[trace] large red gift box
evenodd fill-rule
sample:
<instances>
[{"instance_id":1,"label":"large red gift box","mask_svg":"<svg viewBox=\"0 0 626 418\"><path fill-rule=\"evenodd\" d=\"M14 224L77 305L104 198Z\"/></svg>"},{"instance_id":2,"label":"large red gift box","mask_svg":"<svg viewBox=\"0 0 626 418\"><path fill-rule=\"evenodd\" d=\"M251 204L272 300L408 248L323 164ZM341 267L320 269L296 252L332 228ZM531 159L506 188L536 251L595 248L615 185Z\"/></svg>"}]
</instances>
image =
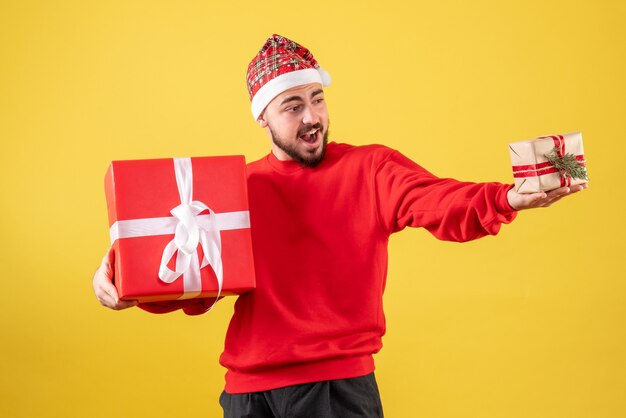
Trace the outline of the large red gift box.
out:
<instances>
[{"instance_id":1,"label":"large red gift box","mask_svg":"<svg viewBox=\"0 0 626 418\"><path fill-rule=\"evenodd\" d=\"M105 185L111 240L115 255L114 283L121 299L145 302L240 294L255 288L255 280L250 232L245 165L244 156L210 157L113 161L106 174Z\"/></svg>"}]
</instances>

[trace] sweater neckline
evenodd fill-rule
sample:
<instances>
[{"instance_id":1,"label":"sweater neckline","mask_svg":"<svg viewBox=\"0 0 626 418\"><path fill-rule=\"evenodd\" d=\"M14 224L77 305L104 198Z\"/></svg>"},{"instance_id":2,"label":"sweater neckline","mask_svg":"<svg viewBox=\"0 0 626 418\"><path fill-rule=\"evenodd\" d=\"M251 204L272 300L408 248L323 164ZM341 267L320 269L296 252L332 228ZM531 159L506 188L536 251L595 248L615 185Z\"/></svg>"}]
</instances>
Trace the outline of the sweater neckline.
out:
<instances>
[{"instance_id":1,"label":"sweater neckline","mask_svg":"<svg viewBox=\"0 0 626 418\"><path fill-rule=\"evenodd\" d=\"M267 161L270 166L277 171L283 173L291 173L303 170L303 167L295 161L291 160L280 160L275 156L273 152L270 151L269 155L267 157Z\"/></svg>"}]
</instances>

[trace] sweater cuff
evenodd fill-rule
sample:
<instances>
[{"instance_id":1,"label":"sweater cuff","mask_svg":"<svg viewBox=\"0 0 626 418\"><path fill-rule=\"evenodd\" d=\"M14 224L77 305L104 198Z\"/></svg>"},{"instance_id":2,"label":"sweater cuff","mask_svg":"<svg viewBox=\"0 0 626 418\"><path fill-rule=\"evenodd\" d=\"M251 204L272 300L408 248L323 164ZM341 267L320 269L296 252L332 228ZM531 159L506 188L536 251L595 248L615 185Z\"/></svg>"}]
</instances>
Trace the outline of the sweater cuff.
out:
<instances>
[{"instance_id":1,"label":"sweater cuff","mask_svg":"<svg viewBox=\"0 0 626 418\"><path fill-rule=\"evenodd\" d=\"M506 215L519 212L511 206L509 202L507 197L508 191L514 187L514 184L501 185L502 186L497 196L496 203L497 207L497 211L501 214Z\"/></svg>"},{"instance_id":2,"label":"sweater cuff","mask_svg":"<svg viewBox=\"0 0 626 418\"><path fill-rule=\"evenodd\" d=\"M182 308L181 301L175 301L146 302L139 303L137 306L141 309L150 313L158 314L162 314L172 312Z\"/></svg>"},{"instance_id":3,"label":"sweater cuff","mask_svg":"<svg viewBox=\"0 0 626 418\"><path fill-rule=\"evenodd\" d=\"M209 311L213 306L216 302L216 298L203 298L199 299L191 299L189 304L182 308L185 314L190 316L194 316L203 314ZM224 296L220 296L218 300L222 298Z\"/></svg>"}]
</instances>

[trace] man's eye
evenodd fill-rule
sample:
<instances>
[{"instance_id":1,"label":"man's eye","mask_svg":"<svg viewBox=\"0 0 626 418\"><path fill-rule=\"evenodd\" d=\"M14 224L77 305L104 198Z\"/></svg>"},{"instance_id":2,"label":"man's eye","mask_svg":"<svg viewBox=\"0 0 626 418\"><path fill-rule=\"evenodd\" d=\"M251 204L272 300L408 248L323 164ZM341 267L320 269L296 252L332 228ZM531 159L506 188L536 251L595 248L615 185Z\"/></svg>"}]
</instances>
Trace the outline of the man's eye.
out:
<instances>
[{"instance_id":1,"label":"man's eye","mask_svg":"<svg viewBox=\"0 0 626 418\"><path fill-rule=\"evenodd\" d=\"M294 106L289 108L286 110L289 112L295 112L299 110L300 106Z\"/></svg>"},{"instance_id":2,"label":"man's eye","mask_svg":"<svg viewBox=\"0 0 626 418\"><path fill-rule=\"evenodd\" d=\"M317 104L318 104L324 101L324 99L322 98L320 98L315 101Z\"/></svg>"}]
</instances>

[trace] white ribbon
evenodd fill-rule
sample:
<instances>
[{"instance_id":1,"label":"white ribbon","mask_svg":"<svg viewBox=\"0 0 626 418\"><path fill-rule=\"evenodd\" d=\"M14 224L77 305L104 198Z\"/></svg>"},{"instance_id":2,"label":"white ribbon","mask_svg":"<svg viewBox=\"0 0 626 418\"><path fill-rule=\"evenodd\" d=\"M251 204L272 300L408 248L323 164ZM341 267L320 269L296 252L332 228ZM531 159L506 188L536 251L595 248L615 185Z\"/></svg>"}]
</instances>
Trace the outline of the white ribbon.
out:
<instances>
[{"instance_id":1,"label":"white ribbon","mask_svg":"<svg viewBox=\"0 0 626 418\"><path fill-rule=\"evenodd\" d=\"M208 265L212 265L218 284L217 301L223 285L223 271L221 253L221 238L220 231L233 229L250 228L249 211L229 212L217 214L202 202L193 200L193 172L190 158L174 158L175 173L181 204L171 210L172 217L147 218L117 221L110 228L111 243L123 238L174 234L174 238L167 244L163 251L158 276L164 283L172 283L182 275L184 293L179 299L193 298L200 294L202 289L200 270ZM176 255L176 270L171 270L166 264ZM197 245L201 246L204 254L201 263L197 254ZM204 210L210 213L200 215Z\"/></svg>"}]
</instances>

